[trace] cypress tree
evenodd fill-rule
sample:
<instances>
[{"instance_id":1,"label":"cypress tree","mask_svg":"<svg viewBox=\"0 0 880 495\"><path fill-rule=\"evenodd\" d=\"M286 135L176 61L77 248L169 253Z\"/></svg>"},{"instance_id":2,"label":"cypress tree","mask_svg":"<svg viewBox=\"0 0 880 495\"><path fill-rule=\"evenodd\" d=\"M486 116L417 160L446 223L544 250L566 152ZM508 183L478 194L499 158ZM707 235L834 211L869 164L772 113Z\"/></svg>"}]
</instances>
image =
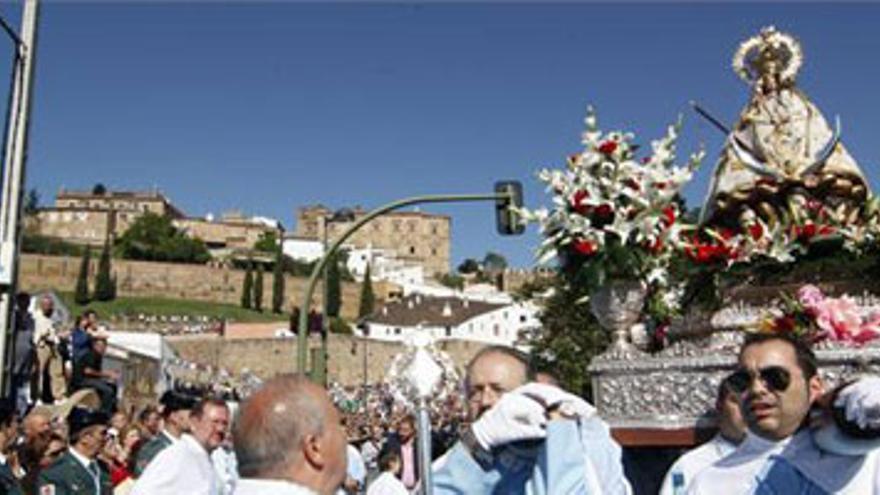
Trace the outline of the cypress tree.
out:
<instances>
[{"instance_id":1,"label":"cypress tree","mask_svg":"<svg viewBox=\"0 0 880 495\"><path fill-rule=\"evenodd\" d=\"M360 319L374 313L375 297L372 286L371 279L371 271L370 266L368 263L365 273L360 296L359 312L358 315Z\"/></svg>"},{"instance_id":2,"label":"cypress tree","mask_svg":"<svg viewBox=\"0 0 880 495\"><path fill-rule=\"evenodd\" d=\"M253 288L253 301L254 309L259 312L262 312L263 291L264 287L263 280L263 271L262 266L257 266L255 280Z\"/></svg>"},{"instance_id":3,"label":"cypress tree","mask_svg":"<svg viewBox=\"0 0 880 495\"><path fill-rule=\"evenodd\" d=\"M284 299L285 286L284 273L282 269L283 258L283 254L279 246L277 250L275 264L273 271L272 307L272 312L277 314L282 312L282 310Z\"/></svg>"},{"instance_id":4,"label":"cypress tree","mask_svg":"<svg viewBox=\"0 0 880 495\"><path fill-rule=\"evenodd\" d=\"M99 262L94 289L93 299L99 301L109 301L114 299L111 274L111 265L109 241L105 241Z\"/></svg>"},{"instance_id":5,"label":"cypress tree","mask_svg":"<svg viewBox=\"0 0 880 495\"><path fill-rule=\"evenodd\" d=\"M247 309L251 309L252 305L253 280L252 267L249 261L243 283L242 293L241 298L241 307Z\"/></svg>"},{"instance_id":6,"label":"cypress tree","mask_svg":"<svg viewBox=\"0 0 880 495\"><path fill-rule=\"evenodd\" d=\"M76 284L75 293L75 302L80 305L88 304L90 300L89 296L88 281L88 273L90 262L90 250L86 246L83 256Z\"/></svg>"},{"instance_id":7,"label":"cypress tree","mask_svg":"<svg viewBox=\"0 0 880 495\"><path fill-rule=\"evenodd\" d=\"M341 306L341 298L340 275L338 258L335 254L328 262L327 271L327 301L326 305L327 311L327 317L338 317Z\"/></svg>"}]
</instances>

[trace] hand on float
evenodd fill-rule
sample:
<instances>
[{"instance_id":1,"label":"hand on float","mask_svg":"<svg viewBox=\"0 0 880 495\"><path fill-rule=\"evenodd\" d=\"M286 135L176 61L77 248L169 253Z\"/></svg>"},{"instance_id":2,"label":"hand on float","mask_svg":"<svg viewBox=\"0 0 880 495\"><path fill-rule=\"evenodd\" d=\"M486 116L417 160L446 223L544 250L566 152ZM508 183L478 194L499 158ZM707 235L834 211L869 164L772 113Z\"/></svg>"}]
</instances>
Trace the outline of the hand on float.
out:
<instances>
[{"instance_id":1,"label":"hand on float","mask_svg":"<svg viewBox=\"0 0 880 495\"><path fill-rule=\"evenodd\" d=\"M567 392L558 387L551 385L539 383L530 383L516 389L514 392L522 394L535 400L543 405L548 414L557 413L563 417L571 419L578 418L588 418L595 414L595 408L583 399L573 394Z\"/></svg>"},{"instance_id":2,"label":"hand on float","mask_svg":"<svg viewBox=\"0 0 880 495\"><path fill-rule=\"evenodd\" d=\"M855 422L860 428L876 429L880 428L880 377L866 377L846 386L839 391L833 406L844 408L846 420Z\"/></svg>"},{"instance_id":3,"label":"hand on float","mask_svg":"<svg viewBox=\"0 0 880 495\"><path fill-rule=\"evenodd\" d=\"M543 439L546 435L545 427L547 422L545 409L540 403L533 399L514 391L503 395L499 401L479 418L471 427L472 434L483 449L490 450L495 447L509 443L524 440Z\"/></svg>"}]
</instances>

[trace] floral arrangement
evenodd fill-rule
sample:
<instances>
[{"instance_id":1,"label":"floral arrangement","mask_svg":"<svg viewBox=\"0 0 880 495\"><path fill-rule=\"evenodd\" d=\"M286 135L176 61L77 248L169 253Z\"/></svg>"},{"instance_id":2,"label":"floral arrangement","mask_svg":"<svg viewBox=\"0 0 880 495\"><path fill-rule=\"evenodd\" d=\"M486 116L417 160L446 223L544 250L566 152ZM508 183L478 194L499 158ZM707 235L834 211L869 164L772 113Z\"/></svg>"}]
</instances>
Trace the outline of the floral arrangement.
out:
<instances>
[{"instance_id":1,"label":"floral arrangement","mask_svg":"<svg viewBox=\"0 0 880 495\"><path fill-rule=\"evenodd\" d=\"M877 198L873 197L868 200L861 215L850 222L840 220L822 203L816 200L794 197L789 208L791 213L774 224L768 224L749 209L740 220L740 228L735 230L724 228L716 230L708 228L701 229L684 242L684 252L690 260L698 264L712 264L728 267L738 263L750 263L762 258L782 263L789 263L808 253L812 246L825 242L831 242L853 253L859 253L880 239L880 227Z\"/></svg>"},{"instance_id":2,"label":"floral arrangement","mask_svg":"<svg viewBox=\"0 0 880 495\"><path fill-rule=\"evenodd\" d=\"M811 342L828 341L841 342L853 345L861 345L880 336L880 312L875 311L867 314L860 308L854 299L846 295L836 298L828 297L815 285L804 285L797 292L796 297L785 296L780 308L762 321L757 331L792 333Z\"/></svg>"},{"instance_id":3,"label":"floral arrangement","mask_svg":"<svg viewBox=\"0 0 880 495\"><path fill-rule=\"evenodd\" d=\"M588 272L593 285L601 285L608 275L618 278L665 284L669 259L681 246L681 231L692 227L681 221L680 190L690 179L704 156L702 151L692 155L685 166L675 165L675 154L680 122L669 127L664 138L652 142L651 154L639 158L633 134L617 131L605 133L599 129L595 112L590 107L585 121L586 127L582 140L583 150L569 157L565 169L542 169L538 176L552 195L553 209L522 210L523 219L538 223L544 239L538 250L539 259L542 264L557 258L568 273Z\"/></svg>"}]
</instances>

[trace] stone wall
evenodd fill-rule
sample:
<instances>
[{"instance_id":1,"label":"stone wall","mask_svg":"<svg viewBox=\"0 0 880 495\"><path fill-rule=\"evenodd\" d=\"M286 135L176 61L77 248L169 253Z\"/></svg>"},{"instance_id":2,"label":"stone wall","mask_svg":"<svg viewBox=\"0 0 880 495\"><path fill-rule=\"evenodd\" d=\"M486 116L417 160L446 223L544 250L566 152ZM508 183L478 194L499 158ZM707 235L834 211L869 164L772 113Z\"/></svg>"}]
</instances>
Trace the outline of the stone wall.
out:
<instances>
[{"instance_id":1,"label":"stone wall","mask_svg":"<svg viewBox=\"0 0 880 495\"><path fill-rule=\"evenodd\" d=\"M176 298L219 303L239 304L245 271L240 270L189 264L150 262L114 259L112 263L112 269L117 278L118 294L122 296ZM23 254L20 260L19 285L23 290L34 291L46 289L74 292L81 259L72 257ZM342 316L350 320L357 316L361 284L344 282L342 286ZM288 308L299 302L303 296L307 279L298 277L286 276L285 287ZM389 293L399 290L393 284L375 282L373 286L378 306L387 298ZM271 303L272 285L272 272L266 272L263 277L264 287L264 305L268 307ZM319 283L312 299L313 307L320 307L322 296ZM92 284L97 270L97 259L92 259L90 270Z\"/></svg>"},{"instance_id":2,"label":"stone wall","mask_svg":"<svg viewBox=\"0 0 880 495\"><path fill-rule=\"evenodd\" d=\"M200 336L196 337L169 337L168 342L181 358L194 362L215 367L224 367L234 372L240 372L245 368L260 377L267 378L277 374L295 372L297 342L295 338L251 339L226 339ZM381 342L344 335L330 334L328 342L328 379L346 385L357 385L365 382L374 383L383 379L394 356L404 348L400 343ZM464 365L486 344L464 341L450 341L441 344L441 348L447 352L462 373ZM309 344L313 354L319 350L320 340L312 337Z\"/></svg>"}]
</instances>

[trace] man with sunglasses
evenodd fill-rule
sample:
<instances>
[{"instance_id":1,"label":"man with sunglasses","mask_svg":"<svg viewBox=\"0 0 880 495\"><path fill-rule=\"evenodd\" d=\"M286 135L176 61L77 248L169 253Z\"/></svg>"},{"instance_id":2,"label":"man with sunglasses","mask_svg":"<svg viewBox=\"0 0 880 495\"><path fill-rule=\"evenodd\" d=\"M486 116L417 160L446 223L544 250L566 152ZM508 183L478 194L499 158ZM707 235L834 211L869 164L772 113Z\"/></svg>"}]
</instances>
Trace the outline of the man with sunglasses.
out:
<instances>
[{"instance_id":1,"label":"man with sunglasses","mask_svg":"<svg viewBox=\"0 0 880 495\"><path fill-rule=\"evenodd\" d=\"M828 449L829 443L823 441L822 433L831 422L819 422L810 427L811 417L822 417L825 413L816 405L827 400L815 356L807 344L788 334L757 334L748 336L739 353L738 368L729 379L730 386L740 394L741 408L750 432L741 446L733 453L700 472L688 488L688 494L734 495L763 493L786 494L824 494L828 493L861 494L880 493L880 471L878 467L878 442L872 441L864 442L846 456ZM830 402L841 409L846 419L869 431L880 427L880 387L877 380L868 378L841 388Z\"/></svg>"}]
</instances>

